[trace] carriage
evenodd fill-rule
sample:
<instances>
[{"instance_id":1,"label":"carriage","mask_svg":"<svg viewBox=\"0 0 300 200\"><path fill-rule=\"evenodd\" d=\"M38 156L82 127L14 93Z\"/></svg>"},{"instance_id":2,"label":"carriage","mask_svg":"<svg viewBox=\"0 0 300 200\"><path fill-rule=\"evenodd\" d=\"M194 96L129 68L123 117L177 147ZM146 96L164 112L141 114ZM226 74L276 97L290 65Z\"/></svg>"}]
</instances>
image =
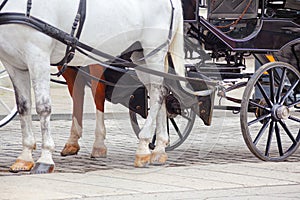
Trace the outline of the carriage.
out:
<instances>
[{"instance_id":1,"label":"carriage","mask_svg":"<svg viewBox=\"0 0 300 200\"><path fill-rule=\"evenodd\" d=\"M137 136L140 130L141 122L140 118L146 118L149 111L147 89L137 80L135 70L139 70L165 78L165 85L167 89L166 101L168 128L168 134L173 137L166 150L172 150L184 142L191 131L197 114L202 120L206 126L212 124L213 109L220 109L231 110L240 114L240 121L242 133L246 144L252 153L260 159L267 161L283 161L298 149L300 137L299 125L300 121L300 33L300 2L296 0L279 1L275 0L262 1L256 0L240 1L214 0L210 1L183 0L185 45L186 75L185 79L176 76L172 69L172 59L168 59L170 67L169 73L163 73L137 66L133 66L128 60L107 55L94 50L94 54L110 59L109 63L100 62L107 70L104 83L109 85L106 90L106 99L114 103L120 103L129 108L131 124ZM0 24L15 23L21 23L32 27L72 47L72 36L66 39L55 34L58 30L38 20L30 21L23 15L9 15L1 14L0 19ZM220 97L241 105L239 106L226 106L214 105L214 99ZM244 72L247 67L245 59L251 56L255 58L255 73ZM1 119L1 127L9 122L16 114L16 109L5 108L11 111ZM244 89L243 98L239 99L227 95L230 91ZM180 87L179 81L185 81L191 90L199 92L195 95L186 92ZM177 117L186 120L186 124L182 129L176 123ZM155 134L149 147L154 149L156 140ZM95 80L80 68L75 70L82 70L82 74L88 78ZM91 48L84 44L81 44L85 50ZM202 16L202 11L207 11L207 17ZM127 85L130 89L125 91L123 85ZM42 30L40 23L48 30ZM169 132L171 125L173 132ZM77 46L79 41L75 41ZM73 33L76 30L76 24Z\"/></svg>"},{"instance_id":2,"label":"carriage","mask_svg":"<svg viewBox=\"0 0 300 200\"><path fill-rule=\"evenodd\" d=\"M299 10L300 2L296 1L253 1L239 1L235 4L230 1L183 1L185 22L185 51L186 59L196 61L186 64L186 76L198 78L206 82L204 87L202 82L191 83L191 87L203 90L213 87L211 82L217 81L213 94L207 95L208 99L198 99L200 104L204 103L205 112L199 114L205 125L210 125L213 109L230 110L240 115L240 123L244 140L251 152L260 159L266 161L282 161L295 152L299 145L299 96L300 44L299 45L300 27L300 14ZM170 96L168 108L168 119L174 128L175 139L167 149L172 150L184 142L191 130L197 114L191 108L186 108L185 112L175 112L177 107ZM218 98L223 98L240 106L214 105L215 93ZM255 66L254 73L247 71L246 58L251 56L255 58ZM173 116L186 118L186 125L180 131ZM138 134L139 128L136 118L136 113L131 111L131 120L134 130ZM236 90L245 90L241 99L230 96L230 92ZM201 9L207 11L207 17L205 18L199 14ZM150 145L154 147L155 137ZM184 95L178 98L188 98ZM200 115L204 113L209 115Z\"/></svg>"}]
</instances>

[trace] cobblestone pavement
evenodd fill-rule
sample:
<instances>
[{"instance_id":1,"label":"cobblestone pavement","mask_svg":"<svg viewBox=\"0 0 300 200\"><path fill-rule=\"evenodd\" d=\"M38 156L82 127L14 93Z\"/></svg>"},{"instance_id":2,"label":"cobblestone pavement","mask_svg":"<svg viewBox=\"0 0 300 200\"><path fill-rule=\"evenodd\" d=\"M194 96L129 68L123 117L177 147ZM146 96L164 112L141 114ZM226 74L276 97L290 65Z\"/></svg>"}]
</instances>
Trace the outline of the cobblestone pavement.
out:
<instances>
[{"instance_id":1,"label":"cobblestone pavement","mask_svg":"<svg viewBox=\"0 0 300 200\"><path fill-rule=\"evenodd\" d=\"M86 119L84 121L83 137L80 141L81 149L78 155L69 157L61 157L60 153L68 137L71 124L71 120L54 120L51 122L52 128L52 134L57 147L54 153L54 160L56 164L56 172L71 172L78 173L95 171L101 169L129 169L133 168L134 156L138 141L130 125L128 113L110 113L106 115L105 123L107 128L107 138L106 142L108 149L108 154L107 158L95 159L90 158L90 154L94 138L94 129L95 123L92 118ZM219 165L231 163L257 163L262 162L251 154L243 140L239 123L239 116L226 111L216 111L213 120L213 124L209 127L205 127L199 119L196 119L193 129L188 138L180 147L168 153L169 157L167 167L185 166L214 164ZM18 120L13 120L4 127L0 129L1 140L0 141L0 169L1 175L8 175L8 168L14 161L21 151L21 139L20 126ZM34 158L37 159L40 153L41 147L41 136L39 133L39 122L34 120L33 127L37 141L37 149L34 153ZM300 162L300 157L299 150L287 160L290 162Z\"/></svg>"},{"instance_id":2,"label":"cobblestone pavement","mask_svg":"<svg viewBox=\"0 0 300 200\"><path fill-rule=\"evenodd\" d=\"M0 199L83 199L120 199L124 200L141 199L219 199L299 199L300 177L300 170L299 166L300 156L298 149L286 162L277 163L261 161L251 154L244 142L240 128L239 116L228 111L214 111L212 126L207 127L197 118L191 133L185 142L175 150L168 152L169 158L165 166L151 166L145 169L137 169L132 166L138 141L131 127L127 109L122 109L115 105L106 104L106 118L108 157L100 159L91 159L90 155L94 137L94 130L95 122L93 113L94 106L92 100L87 98L85 102L85 112L83 136L80 141L81 149L77 156L61 157L60 153L68 137L71 124L70 115L71 107L70 98L65 87L56 89L52 92L53 100L53 112L51 124L51 130L56 146L54 157L56 168L55 173L44 175L18 176L23 173L13 174L8 172L8 169L22 150L20 125L18 120L14 120L0 129ZM33 121L33 128L37 141L37 148L34 152L35 161L39 156L41 151L41 139L39 121Z\"/></svg>"}]
</instances>

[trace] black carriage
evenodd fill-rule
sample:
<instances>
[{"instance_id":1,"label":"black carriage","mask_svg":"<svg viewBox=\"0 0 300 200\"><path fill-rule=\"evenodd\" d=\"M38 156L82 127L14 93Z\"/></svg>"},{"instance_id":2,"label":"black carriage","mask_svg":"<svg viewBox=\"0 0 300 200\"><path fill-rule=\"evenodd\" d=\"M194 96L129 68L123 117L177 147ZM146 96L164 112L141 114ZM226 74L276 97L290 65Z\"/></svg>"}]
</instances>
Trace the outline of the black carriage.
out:
<instances>
[{"instance_id":1,"label":"black carriage","mask_svg":"<svg viewBox=\"0 0 300 200\"><path fill-rule=\"evenodd\" d=\"M262 160L281 161L285 159L298 149L300 137L299 127L300 119L299 113L300 103L299 83L300 77L300 0L288 0L284 1L270 0L265 1L253 0L242 1L216 0L201 1L195 0L183 0L185 37L185 46L186 60L193 60L192 64L186 64L186 79L181 79L175 76L172 71L166 74L148 71L155 74L166 77L166 86L169 92L166 97L168 116L168 129L171 140L168 150L172 150L182 144L188 136L193 126L197 114L207 126L211 124L213 109L224 109L240 112L240 121L244 140L253 154ZM138 134L141 122L137 116L146 117L148 112L147 93L144 87L135 77L135 71L128 67L126 60L117 58L117 63L111 60L107 66L109 72L105 76L107 86L106 98L113 103L121 103L130 109L130 116L134 132ZM2 16L0 23L23 23L39 30L43 22L38 20L28 21L22 16ZM215 95L240 104L240 106L214 106ZM257 68L254 73L245 73L246 66L245 57L254 56ZM188 82L191 89L200 92L195 96L183 91L178 83L179 80ZM60 38L55 27L48 27L47 34L65 43L66 38L72 42L72 37ZM245 87L242 100L227 95L230 91ZM176 122L179 117L187 120L184 128L180 129ZM124 80L131 90L118 92L118 85L123 85ZM8 122L14 115L9 114L9 118L3 118L1 126ZM200 15L202 9L207 10L207 17ZM155 135L150 145L155 145ZM172 59L168 63L172 65ZM16 113L13 109L11 113Z\"/></svg>"},{"instance_id":2,"label":"black carriage","mask_svg":"<svg viewBox=\"0 0 300 200\"><path fill-rule=\"evenodd\" d=\"M203 6L208 8L207 20L203 16L195 15L194 19L188 19L187 24L188 28L186 34L187 58L200 60L195 64L187 67L189 76L200 74L213 78L235 83L218 91L218 95L241 105L237 107L229 107L215 106L215 108L228 109L240 112L240 118L241 128L245 142L253 154L263 160L279 161L283 160L296 151L299 145L299 102L300 32L300 2L296 0L278 1L257 1L253 0L245 1L220 1L216 0L201 4L194 9L198 13L197 9ZM256 59L256 69L254 74L243 72L246 67L245 58L251 55ZM226 95L229 91L245 87L242 99L233 98ZM197 49L193 48L196 42ZM208 62L214 60L213 64Z\"/></svg>"},{"instance_id":3,"label":"black carriage","mask_svg":"<svg viewBox=\"0 0 300 200\"><path fill-rule=\"evenodd\" d=\"M256 0L242 1L228 1L214 0L210 1L184 0L183 3L185 23L185 54L187 60L195 60L190 64L186 64L187 72L186 76L200 79L207 83L189 83L194 90L209 90L212 86L211 81L219 82L216 86L214 92L206 96L202 96L197 99L200 106L196 109L182 106L179 113L172 107L178 108L179 102L189 97L185 94L174 94L176 90L167 97L168 117L169 124L174 128L173 132L177 137L167 149L173 149L180 145L187 137L192 128L195 116L198 114L206 125L210 125L213 109L220 109L231 110L240 114L241 129L245 142L252 153L259 158L266 161L282 161L296 151L299 145L300 135L299 125L300 121L300 96L299 92L300 64L300 2L296 0L278 1L260 1ZM217 96L239 104L239 106L230 106L214 105L215 91ZM245 59L251 56L255 58L255 73L245 72L247 67ZM243 88L244 92L241 99L228 96L230 91ZM176 124L176 117L183 117L187 120L185 128L180 130ZM135 113L131 111L132 124L137 134L139 129ZM201 15L201 9L207 11L207 17Z\"/></svg>"}]
</instances>

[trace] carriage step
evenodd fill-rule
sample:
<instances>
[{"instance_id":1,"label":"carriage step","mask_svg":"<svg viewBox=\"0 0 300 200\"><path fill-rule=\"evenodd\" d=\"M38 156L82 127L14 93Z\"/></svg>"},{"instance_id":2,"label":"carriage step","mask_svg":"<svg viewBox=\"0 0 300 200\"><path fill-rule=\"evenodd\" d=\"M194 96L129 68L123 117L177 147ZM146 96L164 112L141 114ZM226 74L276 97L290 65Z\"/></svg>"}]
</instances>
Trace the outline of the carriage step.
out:
<instances>
[{"instance_id":1,"label":"carriage step","mask_svg":"<svg viewBox=\"0 0 300 200\"><path fill-rule=\"evenodd\" d=\"M244 65L240 65L236 66L223 64L222 64L207 63L199 65L187 64L186 67L189 71L197 71L201 73L210 72L216 72L221 73L225 72L232 73L241 73L245 68L245 66Z\"/></svg>"},{"instance_id":2,"label":"carriage step","mask_svg":"<svg viewBox=\"0 0 300 200\"><path fill-rule=\"evenodd\" d=\"M245 68L246 67L241 65L239 66L233 66L225 65L207 64L200 66L190 64L186 66L189 78L190 77L196 77L200 76L197 74L202 74L202 76L204 76L215 79L223 79L221 80L228 79L235 79L246 78L250 75L243 73L242 73Z\"/></svg>"}]
</instances>

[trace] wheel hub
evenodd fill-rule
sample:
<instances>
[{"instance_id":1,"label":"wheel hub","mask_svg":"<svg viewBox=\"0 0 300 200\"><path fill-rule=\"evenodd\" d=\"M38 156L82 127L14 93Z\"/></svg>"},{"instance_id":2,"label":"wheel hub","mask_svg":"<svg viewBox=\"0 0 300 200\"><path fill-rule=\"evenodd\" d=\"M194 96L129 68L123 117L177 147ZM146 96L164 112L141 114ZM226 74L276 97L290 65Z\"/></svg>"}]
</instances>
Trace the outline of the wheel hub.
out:
<instances>
[{"instance_id":1,"label":"wheel hub","mask_svg":"<svg viewBox=\"0 0 300 200\"><path fill-rule=\"evenodd\" d=\"M290 117L290 112L289 108L283 105L274 105L272 113L273 117L278 120L287 119L288 119L289 115Z\"/></svg>"}]
</instances>

